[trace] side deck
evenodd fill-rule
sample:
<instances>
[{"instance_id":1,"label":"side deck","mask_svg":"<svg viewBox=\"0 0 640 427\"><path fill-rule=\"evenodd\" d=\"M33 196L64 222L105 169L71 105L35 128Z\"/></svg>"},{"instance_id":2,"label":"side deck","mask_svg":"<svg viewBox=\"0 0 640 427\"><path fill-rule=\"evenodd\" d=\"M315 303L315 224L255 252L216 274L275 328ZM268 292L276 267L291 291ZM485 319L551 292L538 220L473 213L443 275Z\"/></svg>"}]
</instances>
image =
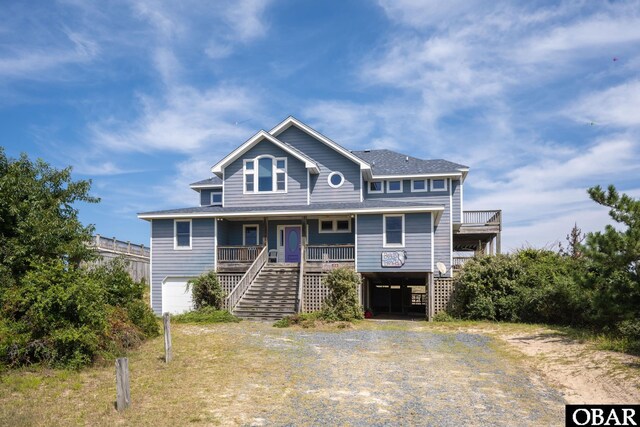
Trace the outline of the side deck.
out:
<instances>
[{"instance_id":1,"label":"side deck","mask_svg":"<svg viewBox=\"0 0 640 427\"><path fill-rule=\"evenodd\" d=\"M453 224L453 269L459 268L467 259L476 255L485 254L501 254L502 210L479 210L477 211L463 211L462 222Z\"/></svg>"}]
</instances>

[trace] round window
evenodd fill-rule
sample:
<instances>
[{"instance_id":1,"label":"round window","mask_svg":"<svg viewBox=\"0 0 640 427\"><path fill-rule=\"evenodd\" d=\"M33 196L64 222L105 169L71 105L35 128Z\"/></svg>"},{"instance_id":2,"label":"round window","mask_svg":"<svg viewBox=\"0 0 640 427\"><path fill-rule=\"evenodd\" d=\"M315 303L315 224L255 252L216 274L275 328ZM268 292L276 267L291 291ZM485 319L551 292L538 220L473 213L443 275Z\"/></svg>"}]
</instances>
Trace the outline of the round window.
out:
<instances>
[{"instance_id":1,"label":"round window","mask_svg":"<svg viewBox=\"0 0 640 427\"><path fill-rule=\"evenodd\" d=\"M342 186L344 182L344 176L339 172L332 172L328 177L328 182L330 186L334 188L338 188Z\"/></svg>"}]
</instances>

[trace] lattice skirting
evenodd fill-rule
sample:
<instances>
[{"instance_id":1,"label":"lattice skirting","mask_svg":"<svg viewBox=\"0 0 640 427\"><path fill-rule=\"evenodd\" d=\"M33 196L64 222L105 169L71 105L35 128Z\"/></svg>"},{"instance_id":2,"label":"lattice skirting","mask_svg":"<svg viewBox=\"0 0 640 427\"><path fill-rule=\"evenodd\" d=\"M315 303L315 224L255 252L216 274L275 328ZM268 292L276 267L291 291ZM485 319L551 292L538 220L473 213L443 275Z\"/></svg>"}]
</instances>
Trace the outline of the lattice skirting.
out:
<instances>
[{"instance_id":1,"label":"lattice skirting","mask_svg":"<svg viewBox=\"0 0 640 427\"><path fill-rule=\"evenodd\" d=\"M321 310L323 307L323 303L329 292L328 288L324 285L323 281L327 274L319 273L304 274L302 312L307 313ZM361 286L358 286L357 292L359 301L362 301L361 292Z\"/></svg>"},{"instance_id":2,"label":"lattice skirting","mask_svg":"<svg viewBox=\"0 0 640 427\"><path fill-rule=\"evenodd\" d=\"M228 295L233 289L243 276L243 274L218 273L217 276L220 283L225 293Z\"/></svg>"},{"instance_id":3,"label":"lattice skirting","mask_svg":"<svg viewBox=\"0 0 640 427\"><path fill-rule=\"evenodd\" d=\"M455 291L454 280L450 278L436 278L434 280L433 305L434 315L447 310L450 309L453 301L453 296Z\"/></svg>"}]
</instances>

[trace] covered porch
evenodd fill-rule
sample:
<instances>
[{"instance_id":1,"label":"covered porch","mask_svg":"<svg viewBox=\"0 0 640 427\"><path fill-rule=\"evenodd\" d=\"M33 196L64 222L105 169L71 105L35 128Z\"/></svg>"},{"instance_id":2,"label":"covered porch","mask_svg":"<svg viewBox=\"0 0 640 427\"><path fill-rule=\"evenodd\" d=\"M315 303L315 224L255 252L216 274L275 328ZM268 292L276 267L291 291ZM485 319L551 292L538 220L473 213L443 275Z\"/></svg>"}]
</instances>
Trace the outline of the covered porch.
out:
<instances>
[{"instance_id":1,"label":"covered porch","mask_svg":"<svg viewBox=\"0 0 640 427\"><path fill-rule=\"evenodd\" d=\"M465 261L477 255L492 255L501 253L502 210L484 210L482 211L463 211L462 223L453 223L453 268L458 269L463 265Z\"/></svg>"},{"instance_id":2,"label":"covered porch","mask_svg":"<svg viewBox=\"0 0 640 427\"><path fill-rule=\"evenodd\" d=\"M351 215L347 216L237 218L216 220L217 234L217 246L216 250L217 268L218 272L244 272L255 260L264 248L267 247L268 263L304 263L305 271L317 271L341 265L353 266L355 262L355 217Z\"/></svg>"}]
</instances>

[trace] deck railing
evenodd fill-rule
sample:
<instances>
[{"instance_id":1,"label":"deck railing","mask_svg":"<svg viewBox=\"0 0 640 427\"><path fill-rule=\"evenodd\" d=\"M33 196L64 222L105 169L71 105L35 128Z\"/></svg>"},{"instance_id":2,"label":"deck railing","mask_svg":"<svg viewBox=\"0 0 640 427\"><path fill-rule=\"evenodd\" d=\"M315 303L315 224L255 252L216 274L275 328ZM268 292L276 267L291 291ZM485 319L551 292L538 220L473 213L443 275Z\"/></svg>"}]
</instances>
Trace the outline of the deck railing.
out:
<instances>
[{"instance_id":1,"label":"deck railing","mask_svg":"<svg viewBox=\"0 0 640 427\"><path fill-rule=\"evenodd\" d=\"M143 244L137 244L126 241L119 240L114 237L112 238L106 238L98 234L94 236L91 245L98 249L122 254L131 255L148 258L150 257L150 249Z\"/></svg>"},{"instance_id":2,"label":"deck railing","mask_svg":"<svg viewBox=\"0 0 640 427\"><path fill-rule=\"evenodd\" d=\"M217 262L253 262L261 251L262 246L218 246L217 253Z\"/></svg>"},{"instance_id":3,"label":"deck railing","mask_svg":"<svg viewBox=\"0 0 640 427\"><path fill-rule=\"evenodd\" d=\"M306 260L310 262L349 262L355 260L355 245L308 245L306 248Z\"/></svg>"},{"instance_id":4,"label":"deck railing","mask_svg":"<svg viewBox=\"0 0 640 427\"><path fill-rule=\"evenodd\" d=\"M249 268L226 298L226 308L232 313L235 307L251 284L262 268L266 263L268 259L268 251L266 245L259 253Z\"/></svg>"},{"instance_id":5,"label":"deck railing","mask_svg":"<svg viewBox=\"0 0 640 427\"><path fill-rule=\"evenodd\" d=\"M481 211L463 211L463 220L464 224L472 224L483 225L494 224L499 225L501 222L501 210L485 210Z\"/></svg>"}]
</instances>

